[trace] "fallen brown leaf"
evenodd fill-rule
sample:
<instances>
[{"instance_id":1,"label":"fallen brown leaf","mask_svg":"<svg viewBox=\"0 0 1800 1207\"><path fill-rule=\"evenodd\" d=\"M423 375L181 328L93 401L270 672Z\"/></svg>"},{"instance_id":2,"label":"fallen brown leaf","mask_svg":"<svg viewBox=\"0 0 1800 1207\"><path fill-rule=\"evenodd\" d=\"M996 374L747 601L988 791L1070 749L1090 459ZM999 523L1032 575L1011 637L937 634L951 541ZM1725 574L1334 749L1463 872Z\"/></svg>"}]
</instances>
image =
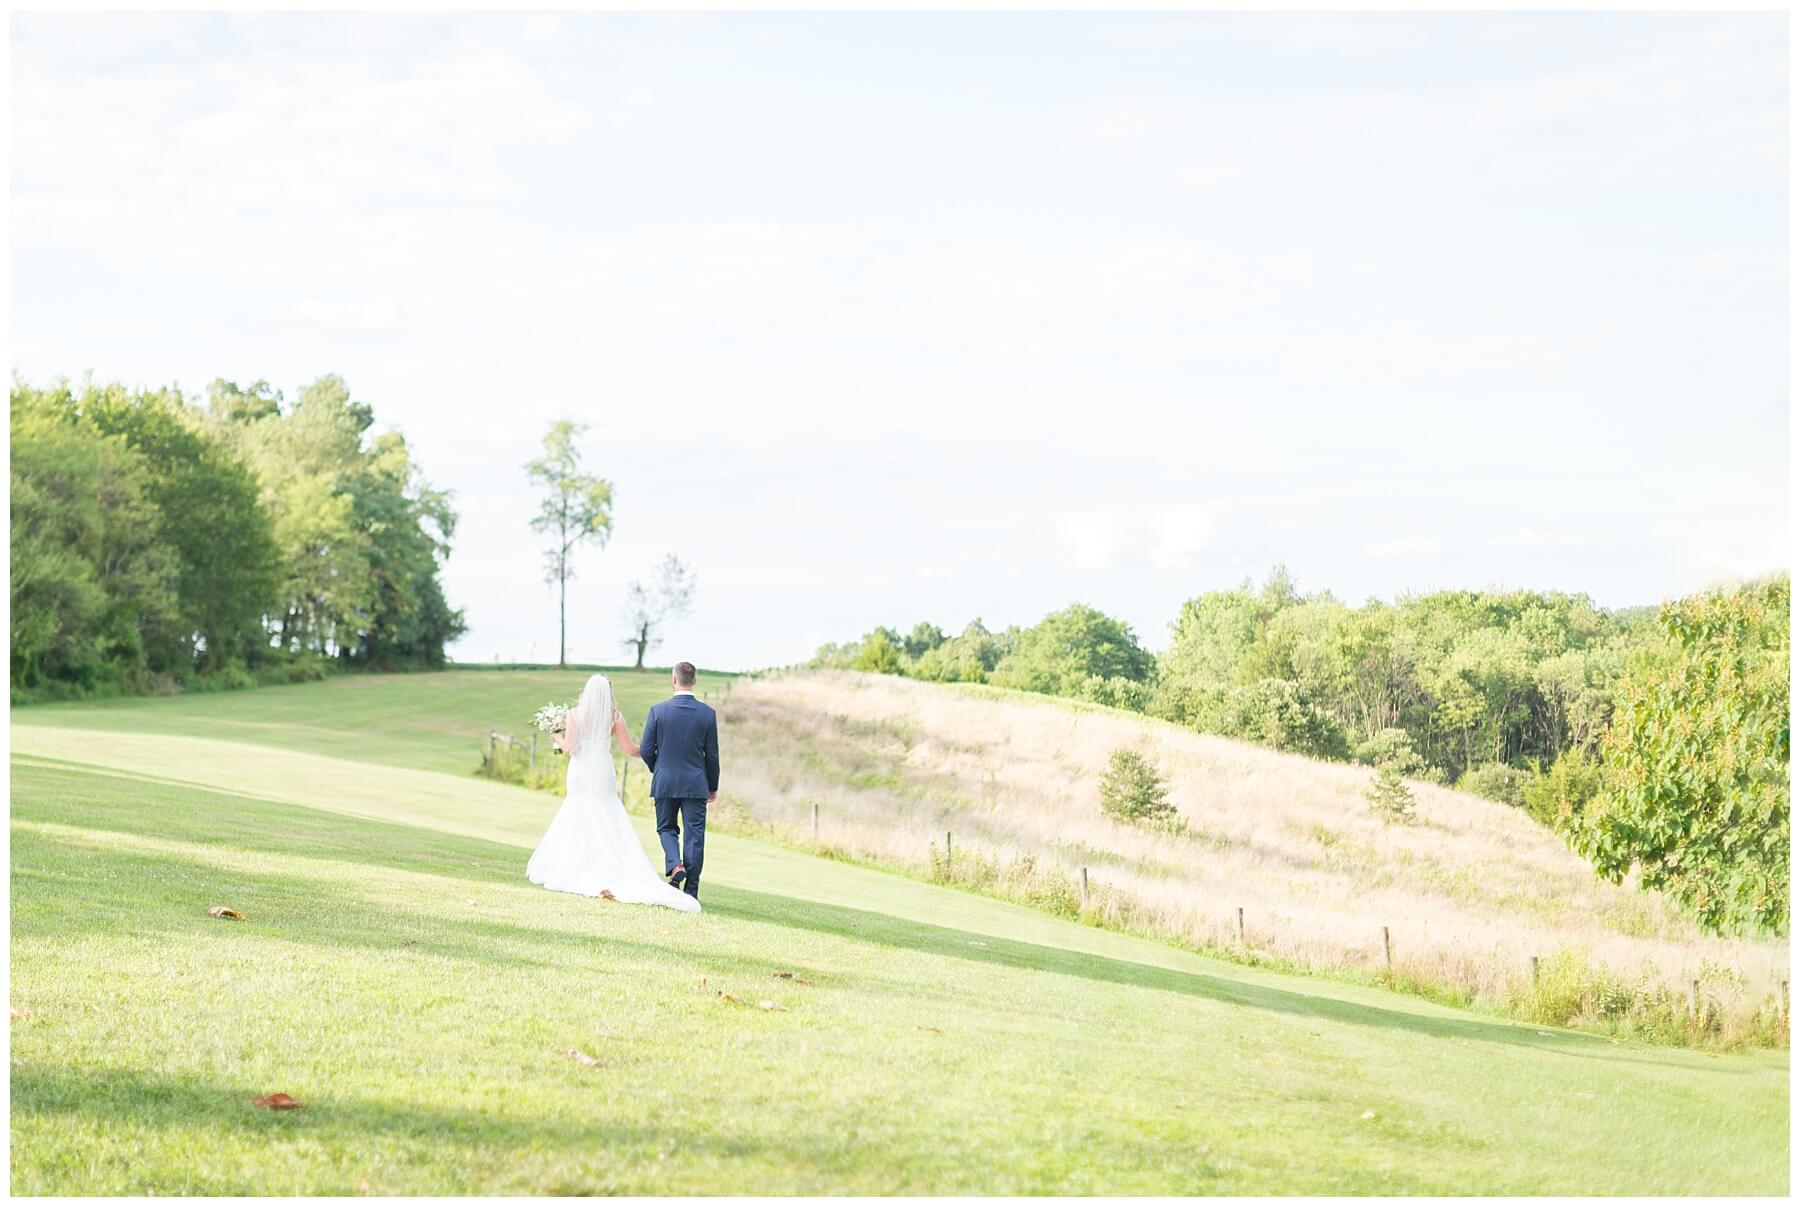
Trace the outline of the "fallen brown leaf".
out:
<instances>
[{"instance_id":1,"label":"fallen brown leaf","mask_svg":"<svg viewBox=\"0 0 1800 1207\"><path fill-rule=\"evenodd\" d=\"M935 1026L928 1026L920 1025L916 1028L924 1031L941 1034L941 1029Z\"/></svg>"},{"instance_id":2,"label":"fallen brown leaf","mask_svg":"<svg viewBox=\"0 0 1800 1207\"><path fill-rule=\"evenodd\" d=\"M717 997L724 1001L735 1004L743 1004L741 999L734 995L723 991L717 991Z\"/></svg>"},{"instance_id":3,"label":"fallen brown leaf","mask_svg":"<svg viewBox=\"0 0 1800 1207\"><path fill-rule=\"evenodd\" d=\"M469 899L466 903L467 905L472 907L477 905L477 901L474 899Z\"/></svg>"},{"instance_id":4,"label":"fallen brown leaf","mask_svg":"<svg viewBox=\"0 0 1800 1207\"><path fill-rule=\"evenodd\" d=\"M759 1008L765 1011L785 1011L786 1008L779 1005L772 1000L763 1000L759 1002Z\"/></svg>"},{"instance_id":5,"label":"fallen brown leaf","mask_svg":"<svg viewBox=\"0 0 1800 1207\"><path fill-rule=\"evenodd\" d=\"M208 910L209 914L214 917L228 920L241 921L245 920L244 915L235 909L220 905L215 905Z\"/></svg>"},{"instance_id":6,"label":"fallen brown leaf","mask_svg":"<svg viewBox=\"0 0 1800 1207\"><path fill-rule=\"evenodd\" d=\"M598 1059L578 1049L571 1048L568 1052L568 1057L581 1065L592 1067L601 1064Z\"/></svg>"},{"instance_id":7,"label":"fallen brown leaf","mask_svg":"<svg viewBox=\"0 0 1800 1207\"><path fill-rule=\"evenodd\" d=\"M260 1109L283 1110L289 1110L300 1109L304 1104L284 1093L278 1093L265 1097L256 1097L251 1100L252 1106Z\"/></svg>"},{"instance_id":8,"label":"fallen brown leaf","mask_svg":"<svg viewBox=\"0 0 1800 1207\"><path fill-rule=\"evenodd\" d=\"M774 971L773 976L777 978L788 979L793 979L795 974L790 971Z\"/></svg>"}]
</instances>

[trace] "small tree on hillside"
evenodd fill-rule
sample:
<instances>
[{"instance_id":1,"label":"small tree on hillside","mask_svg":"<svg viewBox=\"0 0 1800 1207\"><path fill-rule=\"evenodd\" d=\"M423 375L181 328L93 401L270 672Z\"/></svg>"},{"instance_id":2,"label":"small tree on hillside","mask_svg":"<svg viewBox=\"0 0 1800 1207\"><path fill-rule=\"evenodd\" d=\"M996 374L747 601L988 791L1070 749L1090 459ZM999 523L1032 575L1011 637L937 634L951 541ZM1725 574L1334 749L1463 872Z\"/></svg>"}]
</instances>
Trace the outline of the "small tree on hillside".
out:
<instances>
[{"instance_id":1,"label":"small tree on hillside","mask_svg":"<svg viewBox=\"0 0 1800 1207\"><path fill-rule=\"evenodd\" d=\"M1100 781L1101 808L1107 816L1129 824L1170 827L1178 823L1179 815L1168 799L1166 783L1149 760L1130 748L1118 748L1112 752L1107 769Z\"/></svg>"},{"instance_id":2,"label":"small tree on hillside","mask_svg":"<svg viewBox=\"0 0 1800 1207\"><path fill-rule=\"evenodd\" d=\"M1404 781L1398 767L1391 762L1380 766L1365 794L1373 809L1383 820L1391 823L1408 824L1415 820L1415 799L1410 788Z\"/></svg>"},{"instance_id":3,"label":"small tree on hillside","mask_svg":"<svg viewBox=\"0 0 1800 1207\"><path fill-rule=\"evenodd\" d=\"M625 612L631 633L623 643L636 652L635 669L642 670L646 652L661 643L660 630L667 621L688 615L691 611L696 582L694 571L670 553L659 566L651 581L636 580L628 586Z\"/></svg>"}]
</instances>

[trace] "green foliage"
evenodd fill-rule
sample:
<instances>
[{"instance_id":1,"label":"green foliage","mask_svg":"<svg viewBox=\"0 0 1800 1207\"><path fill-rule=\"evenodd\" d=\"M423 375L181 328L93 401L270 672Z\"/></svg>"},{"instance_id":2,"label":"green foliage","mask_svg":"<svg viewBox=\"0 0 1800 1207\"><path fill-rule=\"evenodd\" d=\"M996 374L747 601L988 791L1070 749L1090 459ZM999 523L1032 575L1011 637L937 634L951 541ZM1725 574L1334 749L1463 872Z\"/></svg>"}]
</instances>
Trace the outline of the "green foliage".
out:
<instances>
[{"instance_id":1,"label":"green foliage","mask_svg":"<svg viewBox=\"0 0 1800 1207\"><path fill-rule=\"evenodd\" d=\"M1474 794L1496 802L1519 806L1525 803L1525 789L1533 778L1530 772L1499 763L1491 763L1466 770L1455 785L1458 790Z\"/></svg>"},{"instance_id":2,"label":"green foliage","mask_svg":"<svg viewBox=\"0 0 1800 1207\"><path fill-rule=\"evenodd\" d=\"M1355 761L1368 765L1392 766L1403 775L1415 775L1424 768L1424 762L1414 750L1410 736L1403 730L1396 728L1387 728L1379 731L1357 746L1354 753Z\"/></svg>"},{"instance_id":3,"label":"green foliage","mask_svg":"<svg viewBox=\"0 0 1800 1207\"><path fill-rule=\"evenodd\" d=\"M1409 824L1415 820L1415 798L1410 788L1404 781L1399 770L1391 765L1380 766L1365 793L1373 811L1385 821L1400 824Z\"/></svg>"},{"instance_id":4,"label":"green foliage","mask_svg":"<svg viewBox=\"0 0 1800 1207\"><path fill-rule=\"evenodd\" d=\"M277 600L279 570L270 515L259 503L259 486L254 472L203 427L203 416L172 391L130 395L119 385L87 390L78 405L99 431L120 437L140 458L146 472L146 498L154 510L156 537L173 552L178 566L176 623L157 635L155 648L147 650L147 662L154 670L182 670L195 661L197 643L203 665L214 669L255 658L266 642L261 619Z\"/></svg>"},{"instance_id":5,"label":"green foliage","mask_svg":"<svg viewBox=\"0 0 1800 1207\"><path fill-rule=\"evenodd\" d=\"M1116 676L1106 679L1096 675L1085 679L1075 697L1110 707L1137 712L1145 712L1153 691L1149 684Z\"/></svg>"},{"instance_id":6,"label":"green foliage","mask_svg":"<svg viewBox=\"0 0 1800 1207\"><path fill-rule=\"evenodd\" d=\"M1578 749L1564 752L1547 770L1540 771L1525 784L1522 791L1522 803L1527 812L1540 823L1559 829L1571 827L1601 789L1602 771L1598 762Z\"/></svg>"},{"instance_id":7,"label":"green foliage","mask_svg":"<svg viewBox=\"0 0 1800 1207\"><path fill-rule=\"evenodd\" d=\"M1102 774L1099 785L1101 809L1104 814L1118 821L1157 828L1175 828L1179 826L1179 814L1168 798L1167 784L1153 764L1139 752L1128 748L1118 748L1111 753L1106 771Z\"/></svg>"},{"instance_id":8,"label":"green foliage","mask_svg":"<svg viewBox=\"0 0 1800 1207\"><path fill-rule=\"evenodd\" d=\"M900 652L886 630L878 630L863 642L852 665L855 669L867 672L887 674L899 674L901 669Z\"/></svg>"},{"instance_id":9,"label":"green foliage","mask_svg":"<svg viewBox=\"0 0 1800 1207\"><path fill-rule=\"evenodd\" d=\"M998 686L1062 696L1081 697L1090 679L1122 679L1139 683L1148 682L1155 670L1155 658L1139 645L1130 627L1086 605L1077 604L1047 617L1037 625L1018 634L1013 650L998 663L989 681Z\"/></svg>"},{"instance_id":10,"label":"green foliage","mask_svg":"<svg viewBox=\"0 0 1800 1207\"><path fill-rule=\"evenodd\" d=\"M1292 699L1342 730L1348 747L1358 750L1387 730L1404 731L1420 763L1407 773L1444 782L1482 764L1551 761L1567 748L1592 749L1611 718L1611 692L1632 653L1654 639L1636 614L1599 612L1586 597L1534 592L1442 592L1350 609L1327 594L1302 595L1279 569L1263 587L1210 592L1186 602L1174 626L1150 707L1151 713L1193 728L1270 743L1270 727L1255 689L1272 681L1292 684ZM1335 756L1337 742L1317 725L1298 725L1299 736L1278 734L1274 741Z\"/></svg>"},{"instance_id":11,"label":"green foliage","mask_svg":"<svg viewBox=\"0 0 1800 1207\"><path fill-rule=\"evenodd\" d=\"M260 382L248 390L215 381L206 411L187 403L177 391L59 383L40 389L15 381L12 393L12 695L19 700L122 691L200 689L294 677L281 667L316 654L352 666L440 666L444 644L461 632L461 617L446 604L437 575L455 521L446 497L422 482L398 433L363 442L373 414L333 376L304 389L291 412L282 413L280 396Z\"/></svg>"},{"instance_id":12,"label":"green foliage","mask_svg":"<svg viewBox=\"0 0 1800 1207\"><path fill-rule=\"evenodd\" d=\"M152 668L145 653L168 643L179 624L179 557L159 536L150 472L143 459L118 437L104 434L86 417L66 385L38 392L16 383L11 394L11 676L15 692L141 687Z\"/></svg>"},{"instance_id":13,"label":"green foliage","mask_svg":"<svg viewBox=\"0 0 1800 1207\"><path fill-rule=\"evenodd\" d=\"M1785 575L1732 590L1713 591L1664 606L1659 618L1669 643L1666 654L1632 675L1620 690L1615 723L1602 743L1603 783L1599 796L1570 821L1569 838L1602 874L1616 881L1634 866L1642 867L1642 885L1668 892L1702 924L1721 933L1750 927L1785 933L1789 922L1789 581Z\"/></svg>"}]
</instances>

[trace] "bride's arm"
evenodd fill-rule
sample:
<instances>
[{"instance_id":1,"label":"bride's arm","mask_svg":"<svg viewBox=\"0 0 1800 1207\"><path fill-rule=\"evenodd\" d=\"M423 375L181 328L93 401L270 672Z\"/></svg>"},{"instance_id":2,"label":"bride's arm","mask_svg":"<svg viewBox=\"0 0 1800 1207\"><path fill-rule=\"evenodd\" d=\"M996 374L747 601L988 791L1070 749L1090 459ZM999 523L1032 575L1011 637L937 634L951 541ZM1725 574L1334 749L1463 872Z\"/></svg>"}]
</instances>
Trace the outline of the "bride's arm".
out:
<instances>
[{"instance_id":1,"label":"bride's arm","mask_svg":"<svg viewBox=\"0 0 1800 1207\"><path fill-rule=\"evenodd\" d=\"M613 729L613 733L623 751L630 757L638 757L640 753L640 747L632 738L622 714L615 709Z\"/></svg>"},{"instance_id":2,"label":"bride's arm","mask_svg":"<svg viewBox=\"0 0 1800 1207\"><path fill-rule=\"evenodd\" d=\"M564 727L560 737L559 747L565 755L573 755L576 741L575 735L579 732L579 714L577 710L571 710L565 717Z\"/></svg>"}]
</instances>

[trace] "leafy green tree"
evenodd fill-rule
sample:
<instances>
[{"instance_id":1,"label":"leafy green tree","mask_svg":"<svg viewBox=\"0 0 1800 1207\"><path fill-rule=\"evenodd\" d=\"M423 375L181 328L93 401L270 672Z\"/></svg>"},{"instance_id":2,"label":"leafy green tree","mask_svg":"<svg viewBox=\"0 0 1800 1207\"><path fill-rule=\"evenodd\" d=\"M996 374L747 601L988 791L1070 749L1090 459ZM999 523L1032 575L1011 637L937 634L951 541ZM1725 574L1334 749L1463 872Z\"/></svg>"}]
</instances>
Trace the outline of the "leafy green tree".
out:
<instances>
[{"instance_id":1,"label":"leafy green tree","mask_svg":"<svg viewBox=\"0 0 1800 1207\"><path fill-rule=\"evenodd\" d=\"M146 670L145 646L176 624L179 563L176 553L160 541L148 474L141 458L119 438L103 434L83 416L66 382L42 392L16 382L11 393L11 548L12 682L15 690L57 685L88 690L104 682L132 686Z\"/></svg>"},{"instance_id":2,"label":"leafy green tree","mask_svg":"<svg viewBox=\"0 0 1800 1207\"><path fill-rule=\"evenodd\" d=\"M1090 676L1104 679L1120 678L1135 682L1147 682L1155 671L1155 658L1141 647L1130 627L1092 608L1078 604L1046 617L1042 622L1020 634L1016 647L996 668L989 681L1001 686L1062 696L1080 696Z\"/></svg>"},{"instance_id":3,"label":"leafy green tree","mask_svg":"<svg viewBox=\"0 0 1800 1207\"><path fill-rule=\"evenodd\" d=\"M668 554L650 581L634 580L628 587L625 611L630 633L624 644L635 652L635 669L643 670L646 652L660 642L660 630L667 621L690 613L696 588L694 571L673 554Z\"/></svg>"},{"instance_id":4,"label":"leafy green tree","mask_svg":"<svg viewBox=\"0 0 1800 1207\"><path fill-rule=\"evenodd\" d=\"M901 656L898 644L884 627L876 630L862 642L852 664L854 669L865 672L885 674L899 674L901 670Z\"/></svg>"},{"instance_id":5,"label":"leafy green tree","mask_svg":"<svg viewBox=\"0 0 1800 1207\"><path fill-rule=\"evenodd\" d=\"M943 631L934 625L922 621L915 625L903 642L903 653L908 660L916 660L944 644L947 639Z\"/></svg>"},{"instance_id":6,"label":"leafy green tree","mask_svg":"<svg viewBox=\"0 0 1800 1207\"><path fill-rule=\"evenodd\" d=\"M531 523L532 530L551 538L546 553L546 581L559 589L559 666L566 665L566 587L574 575L573 560L576 550L585 543L604 545L612 530L612 488L609 482L584 471L576 442L588 427L565 419L553 422L543 440L543 455L527 464L528 477L545 492L537 516Z\"/></svg>"},{"instance_id":7,"label":"leafy green tree","mask_svg":"<svg viewBox=\"0 0 1800 1207\"><path fill-rule=\"evenodd\" d=\"M442 563L449 555L457 519L448 493L431 487L413 461L404 437L395 431L377 437L354 463L350 474L354 522L367 536L368 571L373 587L372 605L361 619L356 644L346 652L346 659L382 669L443 666L446 646L466 630L461 612L448 607L439 579Z\"/></svg>"},{"instance_id":8,"label":"leafy green tree","mask_svg":"<svg viewBox=\"0 0 1800 1207\"><path fill-rule=\"evenodd\" d=\"M203 417L172 391L132 394L114 386L84 391L78 403L83 414L103 433L118 436L138 455L146 472L146 496L156 515L155 530L160 541L174 551L178 565L176 624L156 636L155 647L147 651L152 669L184 671L194 666L196 637L209 669L248 659L266 643L261 620L278 599L280 568L271 518L261 502L259 484L253 471L203 425Z\"/></svg>"},{"instance_id":9,"label":"leafy green tree","mask_svg":"<svg viewBox=\"0 0 1800 1207\"><path fill-rule=\"evenodd\" d=\"M1789 734L1790 584L1784 575L1743 587L1700 594L1665 605L1659 617L1670 646L1667 656L1631 676L1621 687L1613 725L1602 744L1603 786L1599 796L1570 820L1569 838L1601 874L1616 882L1636 865L1644 887L1668 892L1705 926L1720 933L1747 927L1785 933L1789 922Z\"/></svg>"}]
</instances>

